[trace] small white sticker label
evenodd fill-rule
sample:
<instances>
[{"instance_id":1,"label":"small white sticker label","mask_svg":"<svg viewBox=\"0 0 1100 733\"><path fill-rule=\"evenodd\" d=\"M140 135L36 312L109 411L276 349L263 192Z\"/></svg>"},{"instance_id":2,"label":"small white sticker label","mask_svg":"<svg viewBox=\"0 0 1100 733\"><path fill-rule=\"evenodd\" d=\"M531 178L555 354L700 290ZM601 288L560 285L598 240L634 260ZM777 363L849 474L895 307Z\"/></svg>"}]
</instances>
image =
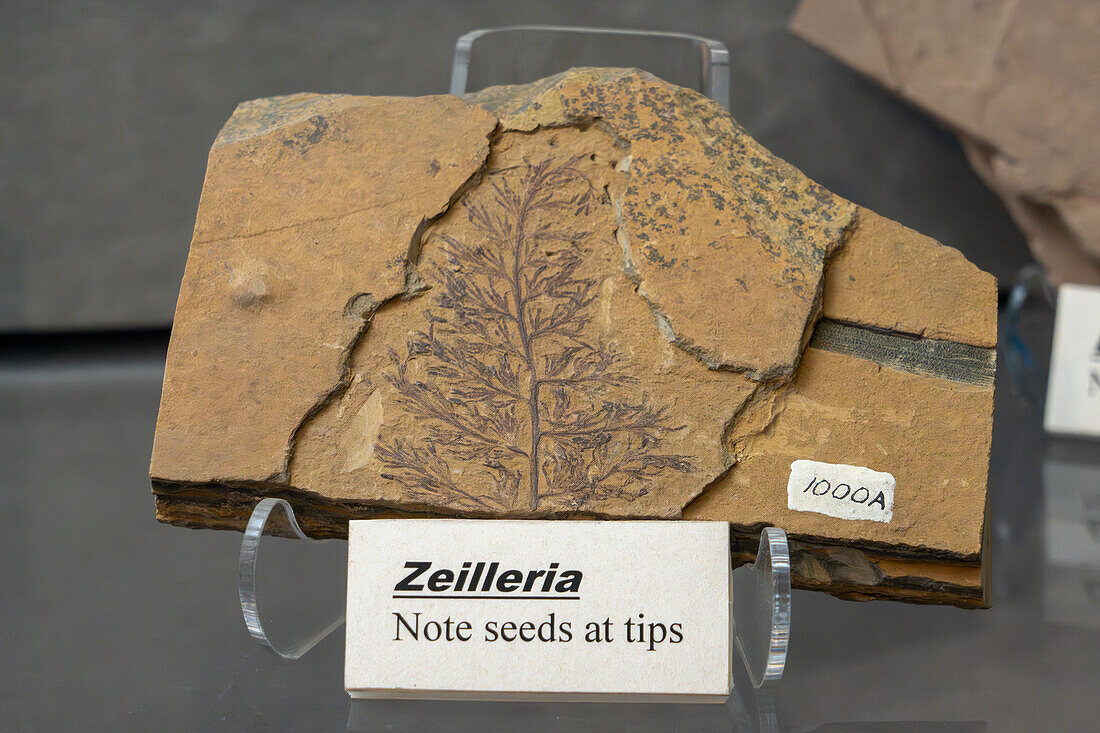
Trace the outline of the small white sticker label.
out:
<instances>
[{"instance_id":1,"label":"small white sticker label","mask_svg":"<svg viewBox=\"0 0 1100 733\"><path fill-rule=\"evenodd\" d=\"M809 460L797 460L792 463L787 489L788 495L788 508L792 510L814 512L842 519L861 519L887 523L891 521L896 481L892 474L854 465L827 463Z\"/></svg>"}]
</instances>

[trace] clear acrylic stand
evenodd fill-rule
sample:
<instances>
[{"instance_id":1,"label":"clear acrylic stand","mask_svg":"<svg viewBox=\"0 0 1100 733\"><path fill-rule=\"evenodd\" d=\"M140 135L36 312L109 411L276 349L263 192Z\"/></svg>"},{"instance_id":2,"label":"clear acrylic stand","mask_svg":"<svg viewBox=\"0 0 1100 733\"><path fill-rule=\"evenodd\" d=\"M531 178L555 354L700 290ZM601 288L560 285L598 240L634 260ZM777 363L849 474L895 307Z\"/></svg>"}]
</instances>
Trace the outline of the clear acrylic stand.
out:
<instances>
[{"instance_id":1,"label":"clear acrylic stand","mask_svg":"<svg viewBox=\"0 0 1100 733\"><path fill-rule=\"evenodd\" d=\"M642 68L665 79L700 91L729 110L729 52L722 43L691 34L604 28L545 26L511 26L470 31L456 41L450 90L454 95L493 84L530 82L574 66L622 66ZM298 659L344 623L344 587L333 583L307 592L302 584L346 571L346 543L310 540L300 529L290 505L282 499L266 498L258 502L247 525L239 559L239 598L249 635L285 659ZM755 563L734 570L734 636L739 655L755 688L770 686L781 679L785 666L790 628L790 565L786 534L774 526L763 530ZM265 538L265 528L295 539ZM258 572L261 543L265 559L263 575ZM276 543L299 545L297 550Z\"/></svg>"},{"instance_id":2,"label":"clear acrylic stand","mask_svg":"<svg viewBox=\"0 0 1100 733\"><path fill-rule=\"evenodd\" d=\"M244 534L238 563L238 589L241 608L249 634L257 641L285 659L296 660L342 625L345 617L345 584L339 581L346 576L347 551L345 542L337 540L312 540L303 533L289 504L279 498L264 498L254 508ZM260 571L261 543L264 558L262 575ZM285 536L271 536L271 531Z\"/></svg>"},{"instance_id":3,"label":"clear acrylic stand","mask_svg":"<svg viewBox=\"0 0 1100 733\"><path fill-rule=\"evenodd\" d=\"M343 624L345 616L344 587L306 589L302 584L335 575L340 563L346 564L346 543L338 540L312 540L301 531L291 506L283 499L264 498L256 505L246 527L239 559L239 598L247 630L254 639L287 660L298 659ZM755 688L771 685L781 680L786 660L790 623L790 567L787 540L783 530L773 527L763 530L755 563L734 570L734 633L737 649ZM265 529L294 537L290 540L265 534ZM265 559L261 575L259 562L261 545ZM276 544L288 542L298 546L294 548Z\"/></svg>"},{"instance_id":4,"label":"clear acrylic stand","mask_svg":"<svg viewBox=\"0 0 1100 733\"><path fill-rule=\"evenodd\" d=\"M525 83L577 66L613 66L642 68L667 80L698 90L729 110L729 53L723 43L687 33L645 31L611 28L518 25L474 30L460 37L456 43L450 90L451 94L461 96L471 89L479 89L492 84ZM501 78L502 68L512 71L509 78ZM487 70L479 74L481 65Z\"/></svg>"}]
</instances>

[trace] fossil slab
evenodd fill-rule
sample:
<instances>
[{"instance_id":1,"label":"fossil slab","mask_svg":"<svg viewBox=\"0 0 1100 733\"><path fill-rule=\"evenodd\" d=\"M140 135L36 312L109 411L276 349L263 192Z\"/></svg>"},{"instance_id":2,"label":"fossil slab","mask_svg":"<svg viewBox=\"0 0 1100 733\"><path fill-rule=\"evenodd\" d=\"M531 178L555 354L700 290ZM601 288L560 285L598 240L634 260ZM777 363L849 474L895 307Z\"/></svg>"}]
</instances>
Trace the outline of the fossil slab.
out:
<instances>
[{"instance_id":1,"label":"fossil slab","mask_svg":"<svg viewBox=\"0 0 1100 733\"><path fill-rule=\"evenodd\" d=\"M981 575L996 303L993 281L955 252L833 195L760 146L712 101L636 70L580 69L525 86L493 88L468 97L384 98L302 95L243 103L214 143L175 319L151 467L159 519L189 526L240 527L258 495L284 496L293 502L307 533L341 537L349 518L417 514L498 517L702 517L730 522L743 541L770 523L784 527L799 544L794 566L798 583L844 595L981 605L985 598ZM859 464L897 476L895 519L884 525L786 509L787 474L794 459Z\"/></svg>"}]
</instances>

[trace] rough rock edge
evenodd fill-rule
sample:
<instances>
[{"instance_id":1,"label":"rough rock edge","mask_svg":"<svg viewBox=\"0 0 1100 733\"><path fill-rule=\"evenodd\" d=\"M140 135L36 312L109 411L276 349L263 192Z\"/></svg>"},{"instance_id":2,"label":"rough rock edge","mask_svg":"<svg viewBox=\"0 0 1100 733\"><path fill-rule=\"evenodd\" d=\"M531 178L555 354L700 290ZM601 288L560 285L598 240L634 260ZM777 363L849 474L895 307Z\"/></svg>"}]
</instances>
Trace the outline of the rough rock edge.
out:
<instances>
[{"instance_id":1,"label":"rough rock edge","mask_svg":"<svg viewBox=\"0 0 1100 733\"><path fill-rule=\"evenodd\" d=\"M922 566L936 567L941 561L935 559L884 555L802 538L791 538L792 587L825 592L846 600L886 600L954 606L970 609L987 606L980 581L970 584L944 582L921 576ZM346 520L354 518L433 518L443 516L428 512L396 511L386 508L331 501L303 503L301 493L267 491L259 495L239 486L229 495L222 493L206 495L202 487L169 486L161 484L156 498L157 520L177 526L204 529L243 531L257 499L262 495L288 499L294 507L297 521L306 534L317 539L347 537ZM734 567L753 563L760 531L732 526L731 548ZM878 567L882 559L909 562L911 573L889 575ZM276 516L267 529L276 536L291 536ZM862 573L880 578L874 585L862 585L854 580ZM966 568L980 575L981 563L967 563ZM837 549L845 552L838 558ZM190 501L180 500L188 494Z\"/></svg>"}]
</instances>

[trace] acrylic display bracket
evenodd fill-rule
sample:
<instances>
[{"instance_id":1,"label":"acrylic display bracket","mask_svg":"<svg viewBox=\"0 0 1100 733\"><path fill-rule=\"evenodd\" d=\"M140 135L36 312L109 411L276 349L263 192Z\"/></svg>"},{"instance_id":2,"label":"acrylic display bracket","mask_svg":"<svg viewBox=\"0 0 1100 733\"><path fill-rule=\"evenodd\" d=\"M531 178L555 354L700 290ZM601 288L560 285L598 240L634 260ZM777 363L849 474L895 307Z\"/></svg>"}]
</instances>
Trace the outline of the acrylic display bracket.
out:
<instances>
[{"instance_id":1,"label":"acrylic display bracket","mask_svg":"<svg viewBox=\"0 0 1100 733\"><path fill-rule=\"evenodd\" d=\"M530 82L540 77L563 71L570 66L614 65L621 66L637 66L656 73L647 61L635 64L629 55L623 54L616 57L614 52L626 50L625 44L650 44L648 58L654 62L671 58L698 59L699 83L684 85L693 86L728 110L729 106L730 57L727 48L720 42L692 34L673 32L645 31L615 28L573 27L533 25L517 25L474 30L463 35L456 41L450 88L450 94L461 96L469 90L471 67L479 55L488 55L476 50L488 42L512 40L518 45L510 59L513 78L488 80L493 84ZM523 55L535 55L524 45L537 38L577 43L581 41L598 42L606 50L601 56L587 57L578 53L568 54L571 63L561 68L539 66L537 61L531 65L539 70L528 78L517 78ZM653 44L667 44L660 52L653 50ZM608 58L614 59L609 63L599 63Z\"/></svg>"},{"instance_id":2,"label":"acrylic display bracket","mask_svg":"<svg viewBox=\"0 0 1100 733\"><path fill-rule=\"evenodd\" d=\"M247 631L257 641L285 659L298 659L344 623L346 601L342 588L334 588L342 577L337 566L342 560L346 567L346 543L340 540L312 540L301 531L291 507L284 499L264 498L256 505L244 533L239 560L239 598ZM790 566L786 535L780 528L763 529L755 563L734 569L733 634L740 657L755 688L778 682L784 671L791 619ZM273 519L278 520L282 534L293 534L299 547L281 551L282 559L267 558L260 566L261 549L287 541L264 533ZM327 577L331 579L327 592L305 596L302 581Z\"/></svg>"}]
</instances>

